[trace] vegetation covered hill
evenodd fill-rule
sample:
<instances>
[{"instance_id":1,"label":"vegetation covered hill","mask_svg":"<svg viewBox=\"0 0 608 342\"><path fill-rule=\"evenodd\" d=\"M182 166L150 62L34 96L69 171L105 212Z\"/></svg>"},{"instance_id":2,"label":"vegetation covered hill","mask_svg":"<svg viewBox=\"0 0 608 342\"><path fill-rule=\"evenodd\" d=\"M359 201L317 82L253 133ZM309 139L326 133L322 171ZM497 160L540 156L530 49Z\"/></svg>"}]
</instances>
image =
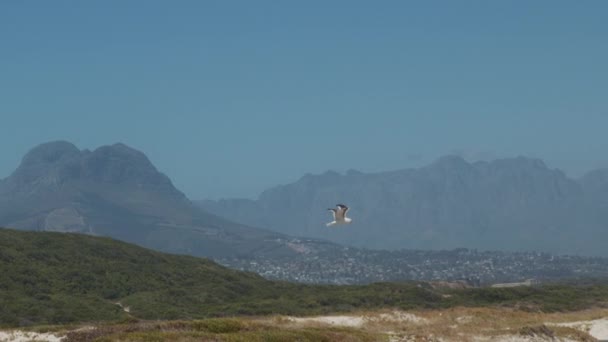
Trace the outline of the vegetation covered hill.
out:
<instances>
[{"instance_id":1,"label":"vegetation covered hill","mask_svg":"<svg viewBox=\"0 0 608 342\"><path fill-rule=\"evenodd\" d=\"M421 283L380 283L363 286L318 286L269 281L255 274L231 270L204 259L187 256L165 254L115 240L79 234L44 232L28 232L0 228L0 325L9 326L129 319L191 319L218 316L275 314L304 315L387 307L394 307L403 309L499 305L524 307L528 310L572 310L605 304L608 300L608 285L531 287L510 289L493 288L460 290L436 289ZM129 313L122 309L129 307Z\"/></svg>"},{"instance_id":2,"label":"vegetation covered hill","mask_svg":"<svg viewBox=\"0 0 608 342\"><path fill-rule=\"evenodd\" d=\"M111 239L78 234L46 232L30 232L6 229L0 230L0 323L7 325L19 325L97 320L115 320L130 316L150 319L193 318L239 314L294 313L310 313L336 310L380 300L376 298L349 300L363 296L356 294L364 288L315 287L268 281L255 274L231 270L208 260L189 256L165 254ZM425 291L409 284L412 300ZM128 314L117 303L130 308Z\"/></svg>"}]
</instances>

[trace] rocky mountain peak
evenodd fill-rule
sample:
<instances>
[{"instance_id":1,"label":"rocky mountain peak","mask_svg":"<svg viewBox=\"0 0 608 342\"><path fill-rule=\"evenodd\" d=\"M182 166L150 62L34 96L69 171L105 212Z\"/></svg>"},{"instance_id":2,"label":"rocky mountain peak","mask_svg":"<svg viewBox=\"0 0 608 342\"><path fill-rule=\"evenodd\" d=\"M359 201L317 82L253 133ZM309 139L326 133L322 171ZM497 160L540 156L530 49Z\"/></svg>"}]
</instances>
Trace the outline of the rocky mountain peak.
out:
<instances>
[{"instance_id":1,"label":"rocky mountain peak","mask_svg":"<svg viewBox=\"0 0 608 342\"><path fill-rule=\"evenodd\" d=\"M11 191L34 193L43 190L53 189L62 184L74 181L85 181L97 183L107 183L134 186L154 191L160 191L181 194L172 184L168 177L158 171L150 161L145 154L122 143L97 148L93 152L86 150L81 151L74 144L64 141L56 141L39 145L28 152L17 169L6 180L6 190Z\"/></svg>"},{"instance_id":2,"label":"rocky mountain peak","mask_svg":"<svg viewBox=\"0 0 608 342\"><path fill-rule=\"evenodd\" d=\"M55 141L39 145L30 150L23 158L21 163L18 167L6 181L8 185L13 188L29 184L43 184L48 185L60 183L65 176L65 171L70 169L79 159L81 154L80 150L74 145L65 141Z\"/></svg>"},{"instance_id":3,"label":"rocky mountain peak","mask_svg":"<svg viewBox=\"0 0 608 342\"><path fill-rule=\"evenodd\" d=\"M449 155L441 157L434 162L427 166L426 168L431 169L447 171L452 172L465 172L473 170L473 165L468 162L463 158L459 156L455 155Z\"/></svg>"},{"instance_id":4,"label":"rocky mountain peak","mask_svg":"<svg viewBox=\"0 0 608 342\"><path fill-rule=\"evenodd\" d=\"M123 183L131 183L140 185L145 184L170 185L169 179L158 171L150 161L145 154L122 143L118 143L110 146L103 146L98 148L84 157L82 163L81 178L88 180L106 182L118 184Z\"/></svg>"},{"instance_id":5,"label":"rocky mountain peak","mask_svg":"<svg viewBox=\"0 0 608 342\"><path fill-rule=\"evenodd\" d=\"M536 171L551 171L547 166L541 159L522 156L517 156L519 157L511 158L498 159L491 162L490 165L497 169L501 169L509 171L517 170Z\"/></svg>"},{"instance_id":6,"label":"rocky mountain peak","mask_svg":"<svg viewBox=\"0 0 608 342\"><path fill-rule=\"evenodd\" d=\"M54 141L38 145L31 150L23 157L21 166L29 166L33 164L50 164L55 163L66 157L72 157L79 154L80 150L72 143L65 141Z\"/></svg>"}]
</instances>

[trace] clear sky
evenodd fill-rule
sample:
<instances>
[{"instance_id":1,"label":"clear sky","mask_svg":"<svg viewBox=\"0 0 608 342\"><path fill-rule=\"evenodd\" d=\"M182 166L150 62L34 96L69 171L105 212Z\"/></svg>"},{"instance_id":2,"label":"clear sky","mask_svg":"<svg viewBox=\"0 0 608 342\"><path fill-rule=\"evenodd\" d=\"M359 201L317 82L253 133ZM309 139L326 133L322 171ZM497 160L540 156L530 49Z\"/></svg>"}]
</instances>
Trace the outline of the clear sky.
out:
<instances>
[{"instance_id":1,"label":"clear sky","mask_svg":"<svg viewBox=\"0 0 608 342\"><path fill-rule=\"evenodd\" d=\"M318 174L328 169L372 171L390 170L426 164L447 153L462 153L472 160L523 155L542 158L548 164L574 177L608 162L608 1L231 1L30 1L0 0L0 178L8 176L31 147L52 140L69 140L84 150L120 141L141 150L191 198L253 197L269 186L290 182L309 172Z\"/></svg>"}]
</instances>

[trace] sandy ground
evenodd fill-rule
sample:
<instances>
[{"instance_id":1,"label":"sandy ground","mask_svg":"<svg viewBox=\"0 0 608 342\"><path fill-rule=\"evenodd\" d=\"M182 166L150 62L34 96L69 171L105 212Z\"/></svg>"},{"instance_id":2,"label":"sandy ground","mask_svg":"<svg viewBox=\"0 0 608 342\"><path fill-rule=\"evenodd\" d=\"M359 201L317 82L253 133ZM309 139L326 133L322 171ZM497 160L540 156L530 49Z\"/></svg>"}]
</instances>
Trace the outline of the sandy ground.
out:
<instances>
[{"instance_id":1,"label":"sandy ground","mask_svg":"<svg viewBox=\"0 0 608 342\"><path fill-rule=\"evenodd\" d=\"M474 340L477 342L550 342L580 342L575 340L563 338L534 337L529 337L509 335L504 335L502 336L496 336L489 338L481 338Z\"/></svg>"},{"instance_id":2,"label":"sandy ground","mask_svg":"<svg viewBox=\"0 0 608 342\"><path fill-rule=\"evenodd\" d=\"M586 333L600 341L608 339L608 315L606 310L568 314L528 314L515 311L488 309L473 309L461 308L452 310L406 312L397 310L346 315L334 315L310 317L280 317L281 324L310 325L315 326L322 325L348 327L388 334L390 342L413 342L417 341L450 342L458 341L485 342L577 342L577 338L552 338L548 336L523 336L517 333L522 326L537 326L544 323L548 327L564 327L576 329ZM61 342L63 337L52 333L40 333L15 330L0 331L0 342ZM277 318L261 318L262 321L271 321ZM79 329L94 329L94 327L86 326ZM498 321L504 318L507 325Z\"/></svg>"},{"instance_id":3,"label":"sandy ground","mask_svg":"<svg viewBox=\"0 0 608 342\"><path fill-rule=\"evenodd\" d=\"M50 333L45 333L27 332L16 330L11 331L0 331L0 342L60 342L63 338Z\"/></svg>"},{"instance_id":4,"label":"sandy ground","mask_svg":"<svg viewBox=\"0 0 608 342\"><path fill-rule=\"evenodd\" d=\"M350 327L361 327L369 323L376 323L381 324L382 322L401 323L408 322L416 324L423 324L429 321L425 318L420 317L414 314L398 311L394 311L389 313L383 313L371 315L359 315L355 316L347 315L327 316L307 317L300 318L298 317L288 317L287 319L295 323L319 323L331 325Z\"/></svg>"},{"instance_id":5,"label":"sandy ground","mask_svg":"<svg viewBox=\"0 0 608 342\"><path fill-rule=\"evenodd\" d=\"M571 327L588 333L592 336L599 340L608 340L608 318L602 318L604 319L599 319L587 321L572 322L564 323L558 323L554 325Z\"/></svg>"},{"instance_id":6,"label":"sandy ground","mask_svg":"<svg viewBox=\"0 0 608 342\"><path fill-rule=\"evenodd\" d=\"M302 318L294 317L289 317L288 320L295 323L305 324L306 323L319 323L331 325L350 327L361 327L365 323L365 319L363 317L353 316L320 316L318 317L306 317Z\"/></svg>"},{"instance_id":7,"label":"sandy ground","mask_svg":"<svg viewBox=\"0 0 608 342\"><path fill-rule=\"evenodd\" d=\"M390 336L390 342L421 341L433 341L442 342L463 341L486 342L576 342L576 339L542 336L522 336L516 333L510 334L471 335L462 333L459 328L480 319L484 319L483 316L462 315L455 318L449 328L453 328L453 335L449 337L427 337L422 339L418 336L410 335L393 331L414 326L422 327L437 324L433 318L427 318L411 313L398 311L383 313L377 313L369 315L346 315L303 317L287 317L288 321L297 324L322 324L366 329L373 328L379 329ZM546 326L560 326L573 328L587 333L600 341L608 340L608 317L606 318L585 321L565 322L546 322Z\"/></svg>"}]
</instances>

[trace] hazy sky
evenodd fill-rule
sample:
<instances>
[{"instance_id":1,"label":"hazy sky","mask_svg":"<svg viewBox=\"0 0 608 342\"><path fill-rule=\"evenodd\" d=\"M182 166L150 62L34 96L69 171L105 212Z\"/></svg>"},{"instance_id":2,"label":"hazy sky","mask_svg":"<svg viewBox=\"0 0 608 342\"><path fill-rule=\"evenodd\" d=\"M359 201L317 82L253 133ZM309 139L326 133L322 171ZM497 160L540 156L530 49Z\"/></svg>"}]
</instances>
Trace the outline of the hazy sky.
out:
<instances>
[{"instance_id":1,"label":"hazy sky","mask_svg":"<svg viewBox=\"0 0 608 342\"><path fill-rule=\"evenodd\" d=\"M206 1L6 1L0 1L0 179L9 175L32 146L52 140L69 140L84 150L121 141L141 150L191 198L253 197L268 186L290 182L308 172L319 173L328 169L376 171L423 165L446 153L463 153L472 159L524 155L543 158L549 166L559 168L574 176L608 163L608 1Z\"/></svg>"}]
</instances>

